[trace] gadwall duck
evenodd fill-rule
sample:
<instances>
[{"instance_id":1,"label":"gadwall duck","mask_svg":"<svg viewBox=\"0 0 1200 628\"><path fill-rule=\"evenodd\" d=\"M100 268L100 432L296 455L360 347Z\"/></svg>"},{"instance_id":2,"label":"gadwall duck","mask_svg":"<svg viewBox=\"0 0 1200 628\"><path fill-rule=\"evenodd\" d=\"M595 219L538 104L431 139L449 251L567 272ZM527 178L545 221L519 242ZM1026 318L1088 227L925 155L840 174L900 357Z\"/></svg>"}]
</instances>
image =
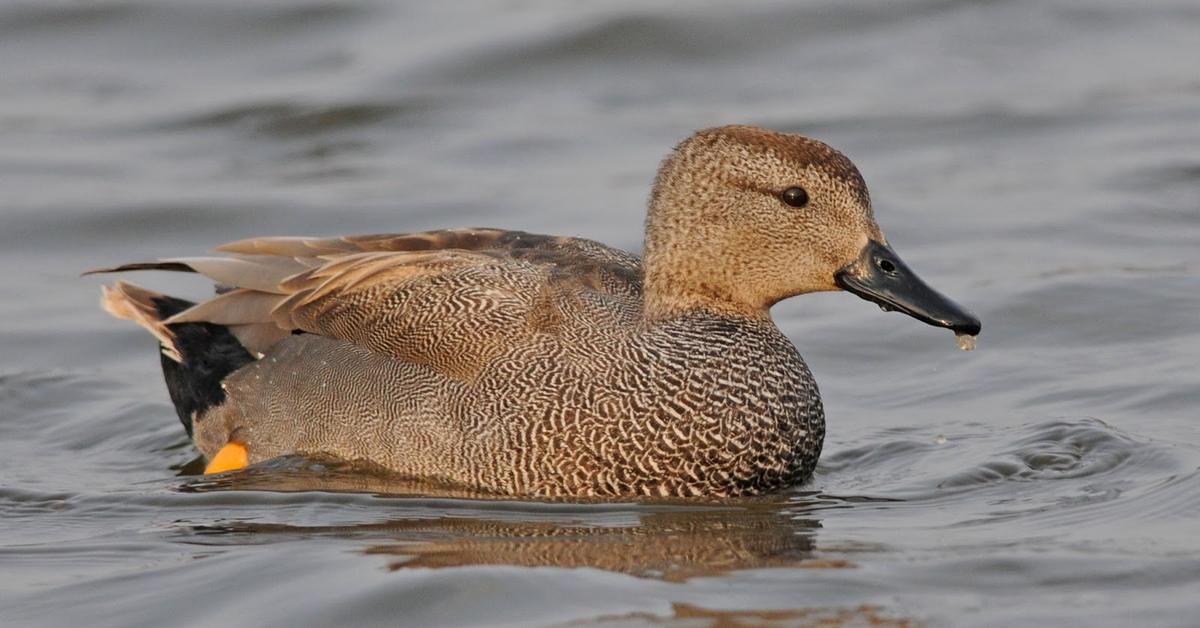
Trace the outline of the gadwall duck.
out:
<instances>
[{"instance_id":1,"label":"gadwall duck","mask_svg":"<svg viewBox=\"0 0 1200 628\"><path fill-rule=\"evenodd\" d=\"M121 282L103 289L102 305L112 315L137 322L158 338L166 384L184 426L209 462L207 472L221 472L287 454L318 454L376 464L398 474L486 492L530 496L734 496L777 490L810 477L825 437L824 414L816 383L801 356L770 319L770 306L793 295L841 289L973 339L981 329L977 318L923 283L893 252L875 221L865 183L851 160L818 140L746 126L702 130L680 144L659 169L649 204L644 259L590 240L492 229L458 229L420 233L327 238L271 237L237 241L215 249L229 256L175 258L96 271L167 270L201 273L218 283L218 296L198 305Z\"/></svg>"}]
</instances>

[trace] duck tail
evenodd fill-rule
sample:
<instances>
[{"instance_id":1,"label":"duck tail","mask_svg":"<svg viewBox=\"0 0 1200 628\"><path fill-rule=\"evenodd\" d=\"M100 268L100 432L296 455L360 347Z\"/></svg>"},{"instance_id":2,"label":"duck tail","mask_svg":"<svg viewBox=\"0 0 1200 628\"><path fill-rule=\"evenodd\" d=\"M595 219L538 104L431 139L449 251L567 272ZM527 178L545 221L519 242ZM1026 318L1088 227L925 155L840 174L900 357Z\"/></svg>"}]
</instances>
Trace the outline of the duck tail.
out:
<instances>
[{"instance_id":1,"label":"duck tail","mask_svg":"<svg viewBox=\"0 0 1200 628\"><path fill-rule=\"evenodd\" d=\"M150 332L160 343L161 362L165 381L178 415L190 438L193 433L193 424L207 409L224 403L227 397L221 383L227 375L255 360L226 326L209 323L165 323L168 318L193 306L192 302L158 293L124 281L118 281L114 285L102 287L101 307L116 318L133 321Z\"/></svg>"},{"instance_id":2,"label":"duck tail","mask_svg":"<svg viewBox=\"0 0 1200 628\"><path fill-rule=\"evenodd\" d=\"M133 321L151 333L159 342L162 355L177 363L183 363L183 358L178 346L175 333L163 321L170 315L164 316L162 312L164 306L171 309L175 302L182 304L188 303L179 299L175 299L124 281L117 281L113 286L102 286L101 307L115 318Z\"/></svg>"}]
</instances>

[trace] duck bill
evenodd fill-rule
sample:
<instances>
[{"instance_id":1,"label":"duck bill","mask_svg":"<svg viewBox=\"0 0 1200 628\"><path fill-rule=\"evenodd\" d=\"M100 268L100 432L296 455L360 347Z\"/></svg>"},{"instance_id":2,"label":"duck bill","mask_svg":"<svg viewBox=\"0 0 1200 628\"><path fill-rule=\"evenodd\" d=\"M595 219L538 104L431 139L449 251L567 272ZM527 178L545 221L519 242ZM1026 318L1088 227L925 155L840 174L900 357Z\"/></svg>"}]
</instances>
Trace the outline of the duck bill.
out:
<instances>
[{"instance_id":1,"label":"duck bill","mask_svg":"<svg viewBox=\"0 0 1200 628\"><path fill-rule=\"evenodd\" d=\"M910 270L900 257L886 244L871 239L864 248L857 260L847 265L835 273L835 281L839 287L864 299L875 303L887 311L899 311L930 325L952 329L956 334L974 336L980 334L981 326L979 319L967 310L929 286Z\"/></svg>"}]
</instances>

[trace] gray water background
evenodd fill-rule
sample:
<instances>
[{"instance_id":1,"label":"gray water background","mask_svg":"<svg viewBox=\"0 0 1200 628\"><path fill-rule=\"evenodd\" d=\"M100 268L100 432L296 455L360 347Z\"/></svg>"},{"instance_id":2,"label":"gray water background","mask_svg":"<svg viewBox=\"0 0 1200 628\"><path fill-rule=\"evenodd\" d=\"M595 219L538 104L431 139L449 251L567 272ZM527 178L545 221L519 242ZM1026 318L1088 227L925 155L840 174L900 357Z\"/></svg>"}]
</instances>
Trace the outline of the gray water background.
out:
<instances>
[{"instance_id":1,"label":"gray water background","mask_svg":"<svg viewBox=\"0 0 1200 628\"><path fill-rule=\"evenodd\" d=\"M1200 4L1193 1L916 1L728 3L596 2L4 2L0 10L0 626L415 625L747 625L1200 626ZM704 504L547 504L469 499L296 459L219 481L202 481L162 385L152 339L96 309L99 278L78 278L82 269L199 251L251 235L397 232L452 226L494 226L584 236L638 252L645 201L659 159L694 128L745 122L817 136L848 153L869 181L878 219L896 248L928 281L978 312L985 324L977 351L958 352L950 335L844 294L811 295L780 304L773 314L816 373L829 418L826 451L813 481L780 496ZM185 296L202 296L208 287L177 275L136 279Z\"/></svg>"}]
</instances>

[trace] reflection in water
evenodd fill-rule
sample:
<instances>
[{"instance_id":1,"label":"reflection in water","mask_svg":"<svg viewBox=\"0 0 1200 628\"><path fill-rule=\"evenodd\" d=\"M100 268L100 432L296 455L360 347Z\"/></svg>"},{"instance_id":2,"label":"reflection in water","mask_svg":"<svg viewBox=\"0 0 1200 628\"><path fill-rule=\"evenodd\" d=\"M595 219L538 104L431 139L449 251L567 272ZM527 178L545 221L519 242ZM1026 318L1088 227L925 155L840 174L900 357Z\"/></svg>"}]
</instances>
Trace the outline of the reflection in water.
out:
<instances>
[{"instance_id":1,"label":"reflection in water","mask_svg":"<svg viewBox=\"0 0 1200 628\"><path fill-rule=\"evenodd\" d=\"M482 519L445 519L430 521L407 521L393 528L398 534L394 542L372 546L366 553L398 557L389 565L391 569L452 567L470 565L492 565L588 567L679 582L695 576L712 576L743 569L774 567L817 567L850 566L844 561L812 561L813 531L819 525L814 520L793 520L772 509L738 509L719 511L676 510L641 514L636 526L601 527L544 522L510 522Z\"/></svg>"},{"instance_id":2,"label":"reflection in water","mask_svg":"<svg viewBox=\"0 0 1200 628\"><path fill-rule=\"evenodd\" d=\"M811 627L834 628L856 626L867 626L879 628L906 628L919 625L908 619L893 617L878 607L866 606L851 609L833 608L794 609L769 611L746 610L740 611L716 610L678 603L672 606L673 615L666 619L643 613L606 618L580 625L604 626L610 628L618 626L666 625L671 626L702 626L718 628L763 627Z\"/></svg>"},{"instance_id":3,"label":"reflection in water","mask_svg":"<svg viewBox=\"0 0 1200 628\"><path fill-rule=\"evenodd\" d=\"M408 517L383 522L340 526L313 526L243 522L193 528L198 532L212 534L317 534L351 538L385 539L368 547L365 554L393 556L389 569L434 568L480 565L587 567L677 582L696 576L718 575L737 570L780 567L841 568L853 566L847 561L814 559L814 532L821 526L812 512L830 505L833 499L810 495L798 502L786 495L723 502L663 501L619 504L576 501L526 502L408 480L366 470L357 465L292 457L233 474L198 479L183 486L184 491L269 490L279 492L311 491L368 493L393 496L409 509Z\"/></svg>"}]
</instances>

